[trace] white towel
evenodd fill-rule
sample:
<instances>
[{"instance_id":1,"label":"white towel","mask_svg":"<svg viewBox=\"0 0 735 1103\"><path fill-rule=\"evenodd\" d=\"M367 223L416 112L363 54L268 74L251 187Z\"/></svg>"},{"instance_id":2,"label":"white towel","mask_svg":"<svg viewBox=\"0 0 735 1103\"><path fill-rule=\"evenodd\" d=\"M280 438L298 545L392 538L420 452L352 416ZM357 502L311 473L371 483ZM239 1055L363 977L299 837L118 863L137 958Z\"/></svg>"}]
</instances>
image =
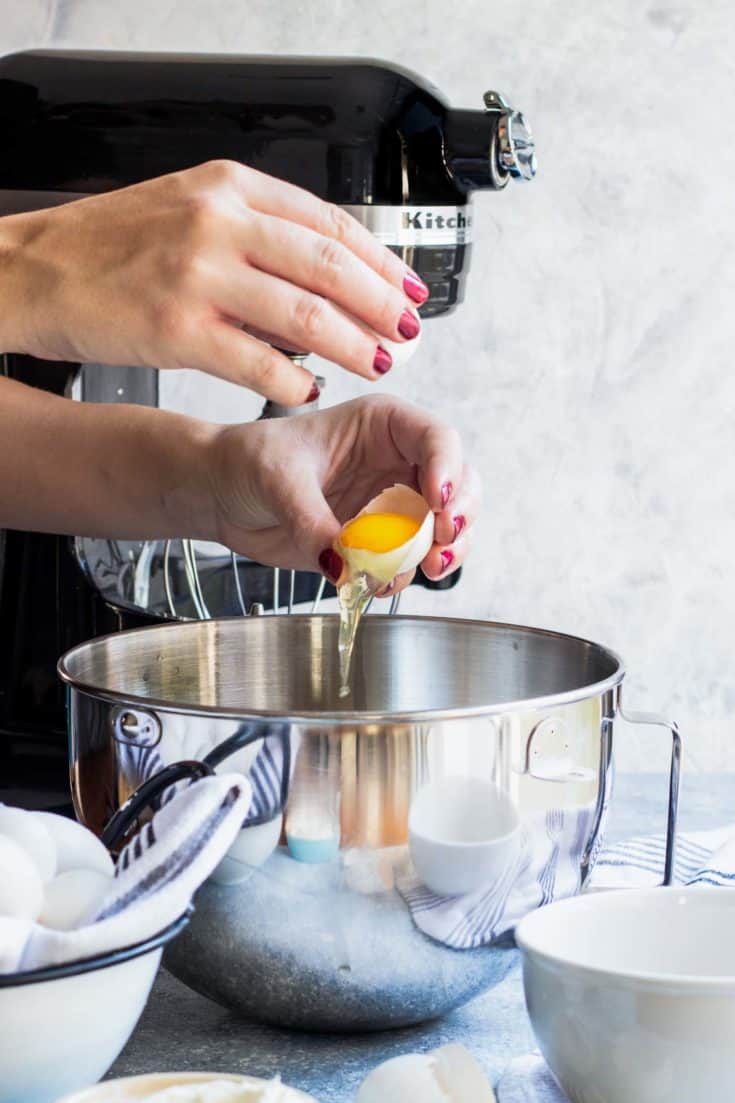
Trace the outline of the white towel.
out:
<instances>
[{"instance_id":1,"label":"white towel","mask_svg":"<svg viewBox=\"0 0 735 1103\"><path fill-rule=\"evenodd\" d=\"M733 887L735 883L735 830L730 827L705 832L680 834L677 838L675 869L675 883L683 885L710 885ZM636 887L660 884L663 876L665 849L665 836L636 837L602 849L589 886L593 889ZM498 1103L567 1103L567 1100L539 1053L513 1060L497 1085Z\"/></svg>"},{"instance_id":2,"label":"white towel","mask_svg":"<svg viewBox=\"0 0 735 1103\"><path fill-rule=\"evenodd\" d=\"M576 894L580 887L580 858L591 836L596 806L589 804L563 810L552 810L528 817L522 824L522 843L519 859L498 882L469 894L455 897L444 897L434 894L419 881L413 869L397 878L397 888L407 903L416 926L432 938L455 949L469 949L489 944L513 929L526 914L551 901Z\"/></svg>"},{"instance_id":3,"label":"white towel","mask_svg":"<svg viewBox=\"0 0 735 1103\"><path fill-rule=\"evenodd\" d=\"M159 933L186 911L196 890L219 864L236 837L251 806L253 796L250 782L240 774L222 774L201 779L166 802L120 854L110 889L91 922L73 931L56 931L26 920L0 918L0 973L22 971L83 959L139 943Z\"/></svg>"}]
</instances>

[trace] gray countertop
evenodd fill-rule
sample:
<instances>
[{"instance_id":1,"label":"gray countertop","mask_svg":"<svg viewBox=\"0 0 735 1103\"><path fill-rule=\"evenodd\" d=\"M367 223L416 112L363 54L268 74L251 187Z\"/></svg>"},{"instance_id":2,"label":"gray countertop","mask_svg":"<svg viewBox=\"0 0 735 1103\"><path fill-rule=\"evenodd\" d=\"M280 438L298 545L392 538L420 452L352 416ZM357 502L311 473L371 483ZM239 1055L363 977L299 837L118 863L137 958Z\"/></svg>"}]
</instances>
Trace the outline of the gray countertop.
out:
<instances>
[{"instance_id":1,"label":"gray countertop","mask_svg":"<svg viewBox=\"0 0 735 1103\"><path fill-rule=\"evenodd\" d=\"M408 1029L364 1035L320 1035L278 1030L246 1021L193 992L162 970L140 1023L109 1075L123 1076L155 1071L198 1070L241 1072L268 1077L280 1072L284 1081L314 1095L322 1103L350 1103L368 1070L387 1058L407 1052L425 1050L450 1042L461 1042L473 1052L494 1081L511 1058L534 1048L524 1005L518 962L503 983L439 1021ZM618 778L609 833L609 838L664 829L666 785L662 775L626 775ZM719 826L735 818L735 775L696 775L686 779L682 794L680 824L685 831Z\"/></svg>"}]
</instances>

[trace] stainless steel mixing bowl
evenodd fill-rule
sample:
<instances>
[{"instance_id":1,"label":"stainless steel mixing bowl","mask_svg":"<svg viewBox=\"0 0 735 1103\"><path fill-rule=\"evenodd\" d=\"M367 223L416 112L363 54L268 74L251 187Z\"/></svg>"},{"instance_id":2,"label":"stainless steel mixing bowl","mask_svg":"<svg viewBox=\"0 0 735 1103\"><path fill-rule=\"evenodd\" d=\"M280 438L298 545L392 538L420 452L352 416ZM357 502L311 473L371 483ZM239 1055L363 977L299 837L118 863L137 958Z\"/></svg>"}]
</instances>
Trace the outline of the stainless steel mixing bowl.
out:
<instances>
[{"instance_id":1,"label":"stainless steel mixing bowl","mask_svg":"<svg viewBox=\"0 0 735 1103\"><path fill-rule=\"evenodd\" d=\"M351 697L339 698L336 617L296 615L182 623L122 633L79 646L60 660L60 676L68 683L72 789L78 817L99 834L139 809L134 795L142 784L144 800L197 766L166 768L185 759L250 773L257 799L238 840L239 851L197 895L196 912L187 930L167 952L167 967L187 984L251 1018L308 1029L374 1029L417 1022L442 1014L502 979L512 960L500 922L492 944L456 949L422 933L405 902L413 874L408 820L413 798L430 783L440 796L445 779L473 776L507 793L520 817L526 848L543 841L554 855L555 826L564 814L578 826L569 841L574 891L585 885L600 844L611 787L613 734L621 709L622 662L612 651L581 639L538 629L464 620L374 615L364 619L356 646ZM673 735L666 878L671 876L678 783L679 741L675 726L654 715L625 718L664 725ZM546 901L543 876L529 908ZM133 796L133 810L117 812ZM523 876L523 862L511 874Z\"/></svg>"}]
</instances>

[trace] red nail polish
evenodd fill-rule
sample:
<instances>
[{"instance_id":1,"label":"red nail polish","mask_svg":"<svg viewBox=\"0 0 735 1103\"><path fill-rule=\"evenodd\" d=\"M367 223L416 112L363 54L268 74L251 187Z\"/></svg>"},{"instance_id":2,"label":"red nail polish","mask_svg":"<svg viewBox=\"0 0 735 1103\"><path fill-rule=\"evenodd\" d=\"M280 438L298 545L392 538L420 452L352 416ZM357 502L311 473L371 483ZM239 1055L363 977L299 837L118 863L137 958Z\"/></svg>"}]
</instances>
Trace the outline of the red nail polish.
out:
<instances>
[{"instance_id":1,"label":"red nail polish","mask_svg":"<svg viewBox=\"0 0 735 1103\"><path fill-rule=\"evenodd\" d=\"M445 508L453 493L453 487L451 482L447 481L441 486L441 498L442 506Z\"/></svg>"},{"instance_id":2,"label":"red nail polish","mask_svg":"<svg viewBox=\"0 0 735 1103\"><path fill-rule=\"evenodd\" d=\"M343 561L340 555L332 548L327 548L322 551L318 558L319 565L322 571L332 583L336 583L342 573L343 565Z\"/></svg>"},{"instance_id":3,"label":"red nail polish","mask_svg":"<svg viewBox=\"0 0 735 1103\"><path fill-rule=\"evenodd\" d=\"M305 404L311 403L317 399L320 395L320 389L317 383L314 381L312 387L305 401Z\"/></svg>"},{"instance_id":4,"label":"red nail polish","mask_svg":"<svg viewBox=\"0 0 735 1103\"><path fill-rule=\"evenodd\" d=\"M389 371L392 365L392 357L382 346L378 346L376 352L373 363L374 370L375 370L381 374L384 374Z\"/></svg>"},{"instance_id":5,"label":"red nail polish","mask_svg":"<svg viewBox=\"0 0 735 1103\"><path fill-rule=\"evenodd\" d=\"M404 292L415 302L420 305L424 303L429 297L429 289L415 274L410 273L405 276L403 283Z\"/></svg>"},{"instance_id":6,"label":"red nail polish","mask_svg":"<svg viewBox=\"0 0 735 1103\"><path fill-rule=\"evenodd\" d=\"M456 515L453 520L454 526L454 540L456 540L463 530L466 524L466 518L462 515Z\"/></svg>"},{"instance_id":7,"label":"red nail polish","mask_svg":"<svg viewBox=\"0 0 735 1103\"><path fill-rule=\"evenodd\" d=\"M440 554L442 565L442 573L447 571L454 561L454 553L448 549L444 549Z\"/></svg>"},{"instance_id":8,"label":"red nail polish","mask_svg":"<svg viewBox=\"0 0 735 1103\"><path fill-rule=\"evenodd\" d=\"M412 339L416 337L420 330L420 323L414 314L407 310L401 314L398 324L398 331L403 338L407 339Z\"/></svg>"}]
</instances>

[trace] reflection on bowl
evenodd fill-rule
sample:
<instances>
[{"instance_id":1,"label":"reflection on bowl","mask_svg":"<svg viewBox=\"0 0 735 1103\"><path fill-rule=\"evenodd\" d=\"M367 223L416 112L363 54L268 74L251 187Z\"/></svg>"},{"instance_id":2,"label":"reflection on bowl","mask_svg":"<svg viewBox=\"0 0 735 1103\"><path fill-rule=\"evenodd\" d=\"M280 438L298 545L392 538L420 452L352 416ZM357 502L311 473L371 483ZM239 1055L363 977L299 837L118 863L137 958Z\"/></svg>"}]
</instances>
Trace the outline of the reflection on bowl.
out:
<instances>
[{"instance_id":1,"label":"reflection on bowl","mask_svg":"<svg viewBox=\"0 0 735 1103\"><path fill-rule=\"evenodd\" d=\"M0 976L0 1103L51 1103L62 1094L97 1081L106 1072L126 1043L141 1015L155 977L164 945L177 935L189 920L186 914L154 937L139 944L82 961Z\"/></svg>"},{"instance_id":2,"label":"reflection on bowl","mask_svg":"<svg viewBox=\"0 0 735 1103\"><path fill-rule=\"evenodd\" d=\"M219 884L237 884L246 880L254 871L266 862L278 845L282 828L282 815L278 815L267 822L243 827L238 834L228 852L211 875L211 880Z\"/></svg>"},{"instance_id":3,"label":"reflection on bowl","mask_svg":"<svg viewBox=\"0 0 735 1103\"><path fill-rule=\"evenodd\" d=\"M520 820L511 799L493 783L470 777L449 777L427 784L417 793L412 803L409 816L409 842L411 856L418 875L433 892L443 896L460 895L493 885L518 862L521 842Z\"/></svg>"},{"instance_id":4,"label":"reflection on bowl","mask_svg":"<svg viewBox=\"0 0 735 1103\"><path fill-rule=\"evenodd\" d=\"M516 940L522 951L527 1006L537 1041L550 1067L569 1097L580 1103L655 1103L684 1100L688 1103L713 1103L732 1099L735 1078L735 894L723 888L618 890L559 902L525 917L516 930Z\"/></svg>"}]
</instances>

